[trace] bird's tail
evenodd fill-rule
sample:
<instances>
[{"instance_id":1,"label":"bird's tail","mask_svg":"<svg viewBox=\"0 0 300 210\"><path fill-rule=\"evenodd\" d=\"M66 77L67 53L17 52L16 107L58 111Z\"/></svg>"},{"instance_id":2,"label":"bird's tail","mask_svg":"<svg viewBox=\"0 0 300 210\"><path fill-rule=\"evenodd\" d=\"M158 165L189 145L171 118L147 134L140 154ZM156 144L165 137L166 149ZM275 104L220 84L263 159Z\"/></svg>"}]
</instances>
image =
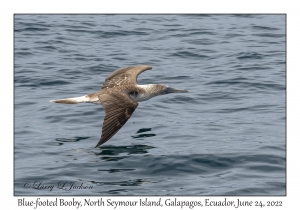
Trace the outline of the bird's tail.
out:
<instances>
[{"instance_id":1,"label":"bird's tail","mask_svg":"<svg viewBox=\"0 0 300 210\"><path fill-rule=\"evenodd\" d=\"M86 96L83 96L79 97L69 98L54 100L49 101L52 102L57 103L70 104L75 104L85 102L89 102L88 98Z\"/></svg>"}]
</instances>

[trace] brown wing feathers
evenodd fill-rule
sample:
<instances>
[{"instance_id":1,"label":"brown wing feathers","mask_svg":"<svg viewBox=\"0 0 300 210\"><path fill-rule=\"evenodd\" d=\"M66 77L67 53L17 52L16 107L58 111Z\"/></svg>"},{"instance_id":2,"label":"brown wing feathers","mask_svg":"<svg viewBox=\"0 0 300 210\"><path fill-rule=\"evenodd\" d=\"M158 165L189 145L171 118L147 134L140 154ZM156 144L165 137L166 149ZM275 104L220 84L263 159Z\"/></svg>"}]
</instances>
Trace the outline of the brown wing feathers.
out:
<instances>
[{"instance_id":1,"label":"brown wing feathers","mask_svg":"<svg viewBox=\"0 0 300 210\"><path fill-rule=\"evenodd\" d=\"M105 82L102 87L102 89L106 89L111 88L118 86L131 85L136 85L137 83L137 77L140 73L153 68L150 66L130 66L132 67L122 68L117 70L112 73L106 78Z\"/></svg>"},{"instance_id":2,"label":"brown wing feathers","mask_svg":"<svg viewBox=\"0 0 300 210\"><path fill-rule=\"evenodd\" d=\"M129 95L125 93L121 92L115 92L117 93L109 94L105 94L99 95L99 98L104 108L106 115L103 123L102 130L102 134L101 138L96 146L97 147L109 140L112 136L120 130L120 129L127 121L131 116L134 111L138 105L138 103L131 99Z\"/></svg>"}]
</instances>

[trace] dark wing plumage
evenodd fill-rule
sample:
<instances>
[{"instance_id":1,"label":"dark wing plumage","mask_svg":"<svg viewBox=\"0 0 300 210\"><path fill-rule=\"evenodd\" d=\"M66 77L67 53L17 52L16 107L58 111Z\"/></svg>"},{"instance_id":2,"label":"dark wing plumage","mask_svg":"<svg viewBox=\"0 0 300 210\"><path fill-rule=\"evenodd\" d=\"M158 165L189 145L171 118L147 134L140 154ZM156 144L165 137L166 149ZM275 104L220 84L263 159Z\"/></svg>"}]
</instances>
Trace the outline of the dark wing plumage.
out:
<instances>
[{"instance_id":1,"label":"dark wing plumage","mask_svg":"<svg viewBox=\"0 0 300 210\"><path fill-rule=\"evenodd\" d=\"M104 108L106 115L103 124L102 129L102 133L101 138L96 146L97 147L109 140L114 134L118 132L131 116L134 111L138 105L138 103L131 99L129 95L127 93L123 92L117 92L113 93L100 94L98 99L102 102L101 103Z\"/></svg>"},{"instance_id":2,"label":"dark wing plumage","mask_svg":"<svg viewBox=\"0 0 300 210\"><path fill-rule=\"evenodd\" d=\"M150 66L130 66L132 67L123 68L116 70L107 77L104 84L103 83L102 89L111 88L116 87L114 86L131 85L136 85L137 83L137 77L140 73L153 68Z\"/></svg>"}]
</instances>

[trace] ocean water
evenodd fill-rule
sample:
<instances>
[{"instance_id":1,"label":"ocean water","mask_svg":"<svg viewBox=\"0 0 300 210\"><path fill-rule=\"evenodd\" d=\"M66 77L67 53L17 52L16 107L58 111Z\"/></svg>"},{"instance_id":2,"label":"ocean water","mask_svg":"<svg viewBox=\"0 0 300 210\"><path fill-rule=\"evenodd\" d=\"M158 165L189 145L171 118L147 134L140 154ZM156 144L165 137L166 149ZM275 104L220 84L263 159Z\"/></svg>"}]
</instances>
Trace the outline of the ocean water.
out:
<instances>
[{"instance_id":1,"label":"ocean water","mask_svg":"<svg viewBox=\"0 0 300 210\"><path fill-rule=\"evenodd\" d=\"M34 15L16 14L14 18L14 195L179 195L286 195L286 15ZM50 100L80 96L99 91L106 77L116 69L134 65L151 65L153 69L140 74L138 78L139 84L164 84L181 89L187 89L189 93L160 96L140 103L132 116L119 132L99 148L94 148L100 138L104 113L102 106L87 103L71 105L50 103Z\"/></svg>"}]
</instances>

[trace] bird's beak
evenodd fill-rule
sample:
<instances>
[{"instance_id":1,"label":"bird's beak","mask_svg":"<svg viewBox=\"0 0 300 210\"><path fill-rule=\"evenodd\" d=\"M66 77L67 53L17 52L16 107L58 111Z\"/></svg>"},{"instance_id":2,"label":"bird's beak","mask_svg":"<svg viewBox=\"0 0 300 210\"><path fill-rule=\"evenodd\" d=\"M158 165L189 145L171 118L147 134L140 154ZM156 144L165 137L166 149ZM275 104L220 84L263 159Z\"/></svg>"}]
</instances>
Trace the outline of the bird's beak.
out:
<instances>
[{"instance_id":1,"label":"bird's beak","mask_svg":"<svg viewBox=\"0 0 300 210\"><path fill-rule=\"evenodd\" d=\"M182 90L173 88L169 88L169 91L167 92L172 93L180 93L189 92L186 90Z\"/></svg>"}]
</instances>

